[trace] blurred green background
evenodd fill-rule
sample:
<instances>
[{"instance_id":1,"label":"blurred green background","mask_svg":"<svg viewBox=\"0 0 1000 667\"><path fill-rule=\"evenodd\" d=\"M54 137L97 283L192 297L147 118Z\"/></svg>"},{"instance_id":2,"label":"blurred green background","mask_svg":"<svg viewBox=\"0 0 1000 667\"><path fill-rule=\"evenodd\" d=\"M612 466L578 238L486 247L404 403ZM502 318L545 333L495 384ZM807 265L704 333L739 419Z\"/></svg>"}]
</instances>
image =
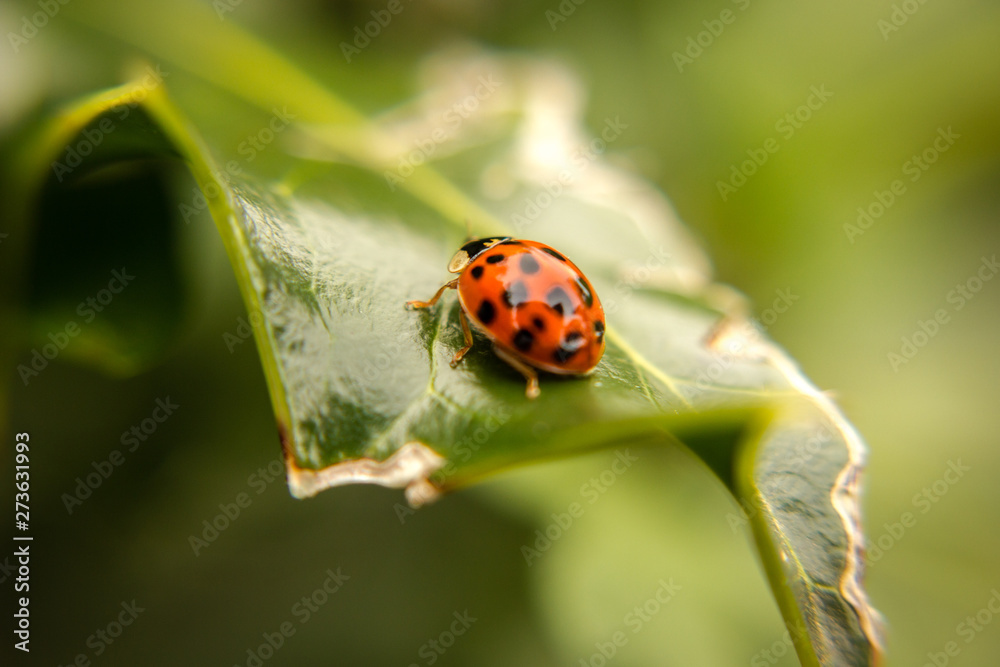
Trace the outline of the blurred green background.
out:
<instances>
[{"instance_id":1,"label":"blurred green background","mask_svg":"<svg viewBox=\"0 0 1000 667\"><path fill-rule=\"evenodd\" d=\"M781 289L799 298L767 328L819 386L832 390L871 447L865 507L870 550L869 594L887 619L889 664L922 665L956 641L949 664L988 665L1000 662L1000 620L982 611L1000 588L1000 455L997 448L999 284L989 262L1000 248L1000 5L989 2L658 2L404 2L404 10L348 65L339 48L387 2L245 1L214 5L221 17L257 33L367 111L378 112L408 99L419 63L437 50L466 42L558 61L575 71L587 92L588 125L596 132L610 116L629 124L608 157L637 169L663 189L709 250L721 279L748 293L762 319ZM236 332L243 309L219 240L207 225L189 225L178 240L193 268L185 288L200 306L162 366L122 381L58 360L27 388L9 368L9 428L32 434L34 650L17 664L69 664L81 653L100 665L255 664L249 656L287 621L296 629L264 665L600 665L600 648L666 580L680 589L612 658L615 665L797 665L746 533L730 526L738 508L705 469L680 451L633 450L638 460L530 566L522 553L614 458L613 451L510 473L410 514L399 491L362 487L335 489L300 503L266 469L279 455L266 387L252 342L228 348L222 334ZM112 52L82 29L59 12L23 49L0 47L0 132L8 132L46 100L60 101L95 89L94 78L76 76L72 53L88 71ZM69 515L62 498L167 396L180 407ZM243 492L251 502L196 556L190 541ZM145 611L109 644L95 636L132 600ZM304 621L302 605L337 570L350 578ZM16 33L36 3L0 5L0 34ZM13 575L3 568L0 585L9 593ZM936 329L927 324L943 308L947 317ZM116 83L119 70L109 66L105 85ZM475 622L452 626L466 610ZM859 206L873 217L859 227ZM10 479L10 455L0 469Z\"/></svg>"}]
</instances>

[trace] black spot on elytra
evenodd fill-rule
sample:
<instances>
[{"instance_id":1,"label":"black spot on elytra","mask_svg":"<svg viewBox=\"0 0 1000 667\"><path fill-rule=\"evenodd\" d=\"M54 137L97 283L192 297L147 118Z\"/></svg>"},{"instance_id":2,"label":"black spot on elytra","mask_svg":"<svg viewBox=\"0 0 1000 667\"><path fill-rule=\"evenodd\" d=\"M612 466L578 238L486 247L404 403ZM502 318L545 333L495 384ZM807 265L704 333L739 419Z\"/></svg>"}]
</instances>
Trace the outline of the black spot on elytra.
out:
<instances>
[{"instance_id":1,"label":"black spot on elytra","mask_svg":"<svg viewBox=\"0 0 1000 667\"><path fill-rule=\"evenodd\" d=\"M484 272L484 269L482 265L476 265L471 270L471 274L473 278L477 280L481 278Z\"/></svg>"},{"instance_id":2,"label":"black spot on elytra","mask_svg":"<svg viewBox=\"0 0 1000 667\"><path fill-rule=\"evenodd\" d=\"M565 363L580 350L576 349L571 349L561 346L553 352L553 357L557 363L561 364Z\"/></svg>"},{"instance_id":3,"label":"black spot on elytra","mask_svg":"<svg viewBox=\"0 0 1000 667\"><path fill-rule=\"evenodd\" d=\"M514 345L519 351L526 352L531 348L534 341L534 336L530 331L522 329L520 330L514 335L513 340Z\"/></svg>"},{"instance_id":4,"label":"black spot on elytra","mask_svg":"<svg viewBox=\"0 0 1000 667\"><path fill-rule=\"evenodd\" d=\"M523 281L515 281L503 293L504 304L511 308L519 305L527 300L528 293L527 288Z\"/></svg>"},{"instance_id":5,"label":"black spot on elytra","mask_svg":"<svg viewBox=\"0 0 1000 667\"><path fill-rule=\"evenodd\" d=\"M477 318L485 325L489 325L493 320L495 316L495 308L492 302L488 300L484 300L480 305L477 311Z\"/></svg>"},{"instance_id":6,"label":"black spot on elytra","mask_svg":"<svg viewBox=\"0 0 1000 667\"><path fill-rule=\"evenodd\" d=\"M546 294L546 301L547 305L558 313L562 315L573 312L573 305L569 295L561 286L555 286Z\"/></svg>"},{"instance_id":7,"label":"black spot on elytra","mask_svg":"<svg viewBox=\"0 0 1000 667\"><path fill-rule=\"evenodd\" d=\"M582 333L578 331L572 331L567 333L562 343L555 351L553 355L555 359L558 363L564 363L585 346L586 342Z\"/></svg>"},{"instance_id":8,"label":"black spot on elytra","mask_svg":"<svg viewBox=\"0 0 1000 667\"><path fill-rule=\"evenodd\" d=\"M486 261L487 263L494 264L501 262L505 259L505 255L498 253L499 254L494 254L487 256Z\"/></svg>"},{"instance_id":9,"label":"black spot on elytra","mask_svg":"<svg viewBox=\"0 0 1000 667\"><path fill-rule=\"evenodd\" d=\"M545 324L542 318L536 317L532 319L532 323L537 330L541 332L545 330Z\"/></svg>"},{"instance_id":10,"label":"black spot on elytra","mask_svg":"<svg viewBox=\"0 0 1000 667\"><path fill-rule=\"evenodd\" d=\"M540 268L540 266L535 258L529 253L523 253L520 257L519 265L521 270L528 275L536 273Z\"/></svg>"},{"instance_id":11,"label":"black spot on elytra","mask_svg":"<svg viewBox=\"0 0 1000 667\"><path fill-rule=\"evenodd\" d=\"M585 278L579 276L575 278L575 283L580 292L584 302L589 309L593 304L593 294L591 289Z\"/></svg>"},{"instance_id":12,"label":"black spot on elytra","mask_svg":"<svg viewBox=\"0 0 1000 667\"><path fill-rule=\"evenodd\" d=\"M540 249L554 257L560 261L565 262L567 261L565 257L556 251L551 248L547 247L541 247Z\"/></svg>"},{"instance_id":13,"label":"black spot on elytra","mask_svg":"<svg viewBox=\"0 0 1000 667\"><path fill-rule=\"evenodd\" d=\"M603 337L605 329L605 323L601 320L596 320L593 325L596 337L599 341Z\"/></svg>"}]
</instances>

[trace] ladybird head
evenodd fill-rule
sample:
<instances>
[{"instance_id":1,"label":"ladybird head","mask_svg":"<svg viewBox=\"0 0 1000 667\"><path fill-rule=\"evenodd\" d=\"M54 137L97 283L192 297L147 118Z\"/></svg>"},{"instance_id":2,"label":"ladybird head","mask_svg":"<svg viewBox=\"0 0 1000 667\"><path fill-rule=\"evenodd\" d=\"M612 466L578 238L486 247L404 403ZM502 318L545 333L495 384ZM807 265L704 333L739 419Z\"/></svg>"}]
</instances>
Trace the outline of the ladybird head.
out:
<instances>
[{"instance_id":1,"label":"ladybird head","mask_svg":"<svg viewBox=\"0 0 1000 667\"><path fill-rule=\"evenodd\" d=\"M473 240L466 243L458 250L451 260L448 266L448 271L452 273L459 273L463 271L467 265L483 252L487 249L504 241L510 240L510 237L491 237Z\"/></svg>"}]
</instances>

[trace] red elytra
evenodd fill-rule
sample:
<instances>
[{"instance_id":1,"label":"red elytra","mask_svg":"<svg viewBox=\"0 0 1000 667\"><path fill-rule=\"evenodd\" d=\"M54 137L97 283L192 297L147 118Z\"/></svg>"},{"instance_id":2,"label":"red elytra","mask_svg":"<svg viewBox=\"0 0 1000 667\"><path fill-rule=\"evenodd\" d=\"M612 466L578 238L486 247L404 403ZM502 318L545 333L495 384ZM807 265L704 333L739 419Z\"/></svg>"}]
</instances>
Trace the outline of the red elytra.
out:
<instances>
[{"instance_id":1,"label":"red elytra","mask_svg":"<svg viewBox=\"0 0 1000 667\"><path fill-rule=\"evenodd\" d=\"M429 301L411 301L406 304L411 308L426 308L434 305L447 288L457 289L461 306L460 319L465 337L465 346L457 352L451 363L454 367L473 345L470 323L490 339L498 356L524 375L527 381L526 396L534 399L539 393L536 369L559 374L586 374L595 367L603 355L605 344L605 320L602 306L595 291L579 268L559 252L542 243L505 237L491 237L467 242L453 257L447 269L459 277L443 285Z\"/></svg>"}]
</instances>

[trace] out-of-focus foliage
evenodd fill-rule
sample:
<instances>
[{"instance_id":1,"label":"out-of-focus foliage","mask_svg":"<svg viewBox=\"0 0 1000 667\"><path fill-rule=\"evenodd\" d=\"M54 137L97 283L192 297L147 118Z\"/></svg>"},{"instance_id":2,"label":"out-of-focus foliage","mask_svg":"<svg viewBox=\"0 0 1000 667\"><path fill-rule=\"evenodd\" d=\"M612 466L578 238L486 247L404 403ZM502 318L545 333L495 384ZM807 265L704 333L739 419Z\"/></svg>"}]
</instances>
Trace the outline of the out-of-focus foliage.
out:
<instances>
[{"instance_id":1,"label":"out-of-focus foliage","mask_svg":"<svg viewBox=\"0 0 1000 667\"><path fill-rule=\"evenodd\" d=\"M666 189L686 220L703 233L724 277L755 295L762 323L802 361L821 386L834 387L872 445L870 519L873 598L891 620L890 659L916 663L954 641L969 664L984 664L998 652L997 625L968 634L962 623L989 602L997 546L993 401L997 378L995 284L972 282L989 274L996 229L998 10L986 3L924 4L896 30L882 34L879 21L893 21L893 4L817 7L736 2L713 7L692 4L583 4L559 22L557 4L407 4L350 62L323 69L332 44L352 40L383 4L227 5L219 23L238 22L268 36L292 57L329 73L329 83L375 110L410 95L424 53L467 39L557 57L578 71L585 83L590 126L598 133L607 117L619 117L629 126L608 154L641 170ZM795 664L744 538L737 509L709 483L703 470L682 457L644 451L648 465L602 486L611 456L513 474L412 516L394 492L342 489L306 504L293 504L267 464L276 454L259 434L273 429L259 366L242 332L235 286L207 219L186 226L176 244L198 273L191 291L201 301L185 340L158 370L120 384L57 360L27 387L12 377L10 428L31 430L37 453L41 527L53 548L39 556L38 627L53 629L42 640L56 662L96 651L86 638L114 618L127 589L147 611L109 650L110 662L240 662L285 620L297 631L267 664L299 664L337 651L345 664L428 664L426 642L437 639L466 608L477 619L440 661L444 664L566 664L586 659L623 627L629 635L614 659L620 664ZM70 4L27 41L1 55L4 127L45 97L62 98L120 80L91 43L105 39L97 26L83 48ZM303 625L294 605L339 567L356 581L385 580L382 588L347 583ZM70 493L115 447L128 452L124 464L68 514L59 495ZM124 435L168 396L182 407L131 452ZM655 594L661 578L681 585L676 597L634 633L629 612ZM224 513L243 491L251 501L209 546L193 548L186 535L211 536L202 523ZM19 31L38 5L5 5L3 33ZM526 564L521 547L538 543L537 530L561 534L539 559ZM557 517L576 501L587 510L568 529L559 528ZM144 298L136 291L110 304L136 311ZM94 295L103 283L81 277L80 299ZM222 641L177 642L177 637L227 637ZM730 630L726 642L717 641L719 624Z\"/></svg>"}]
</instances>

